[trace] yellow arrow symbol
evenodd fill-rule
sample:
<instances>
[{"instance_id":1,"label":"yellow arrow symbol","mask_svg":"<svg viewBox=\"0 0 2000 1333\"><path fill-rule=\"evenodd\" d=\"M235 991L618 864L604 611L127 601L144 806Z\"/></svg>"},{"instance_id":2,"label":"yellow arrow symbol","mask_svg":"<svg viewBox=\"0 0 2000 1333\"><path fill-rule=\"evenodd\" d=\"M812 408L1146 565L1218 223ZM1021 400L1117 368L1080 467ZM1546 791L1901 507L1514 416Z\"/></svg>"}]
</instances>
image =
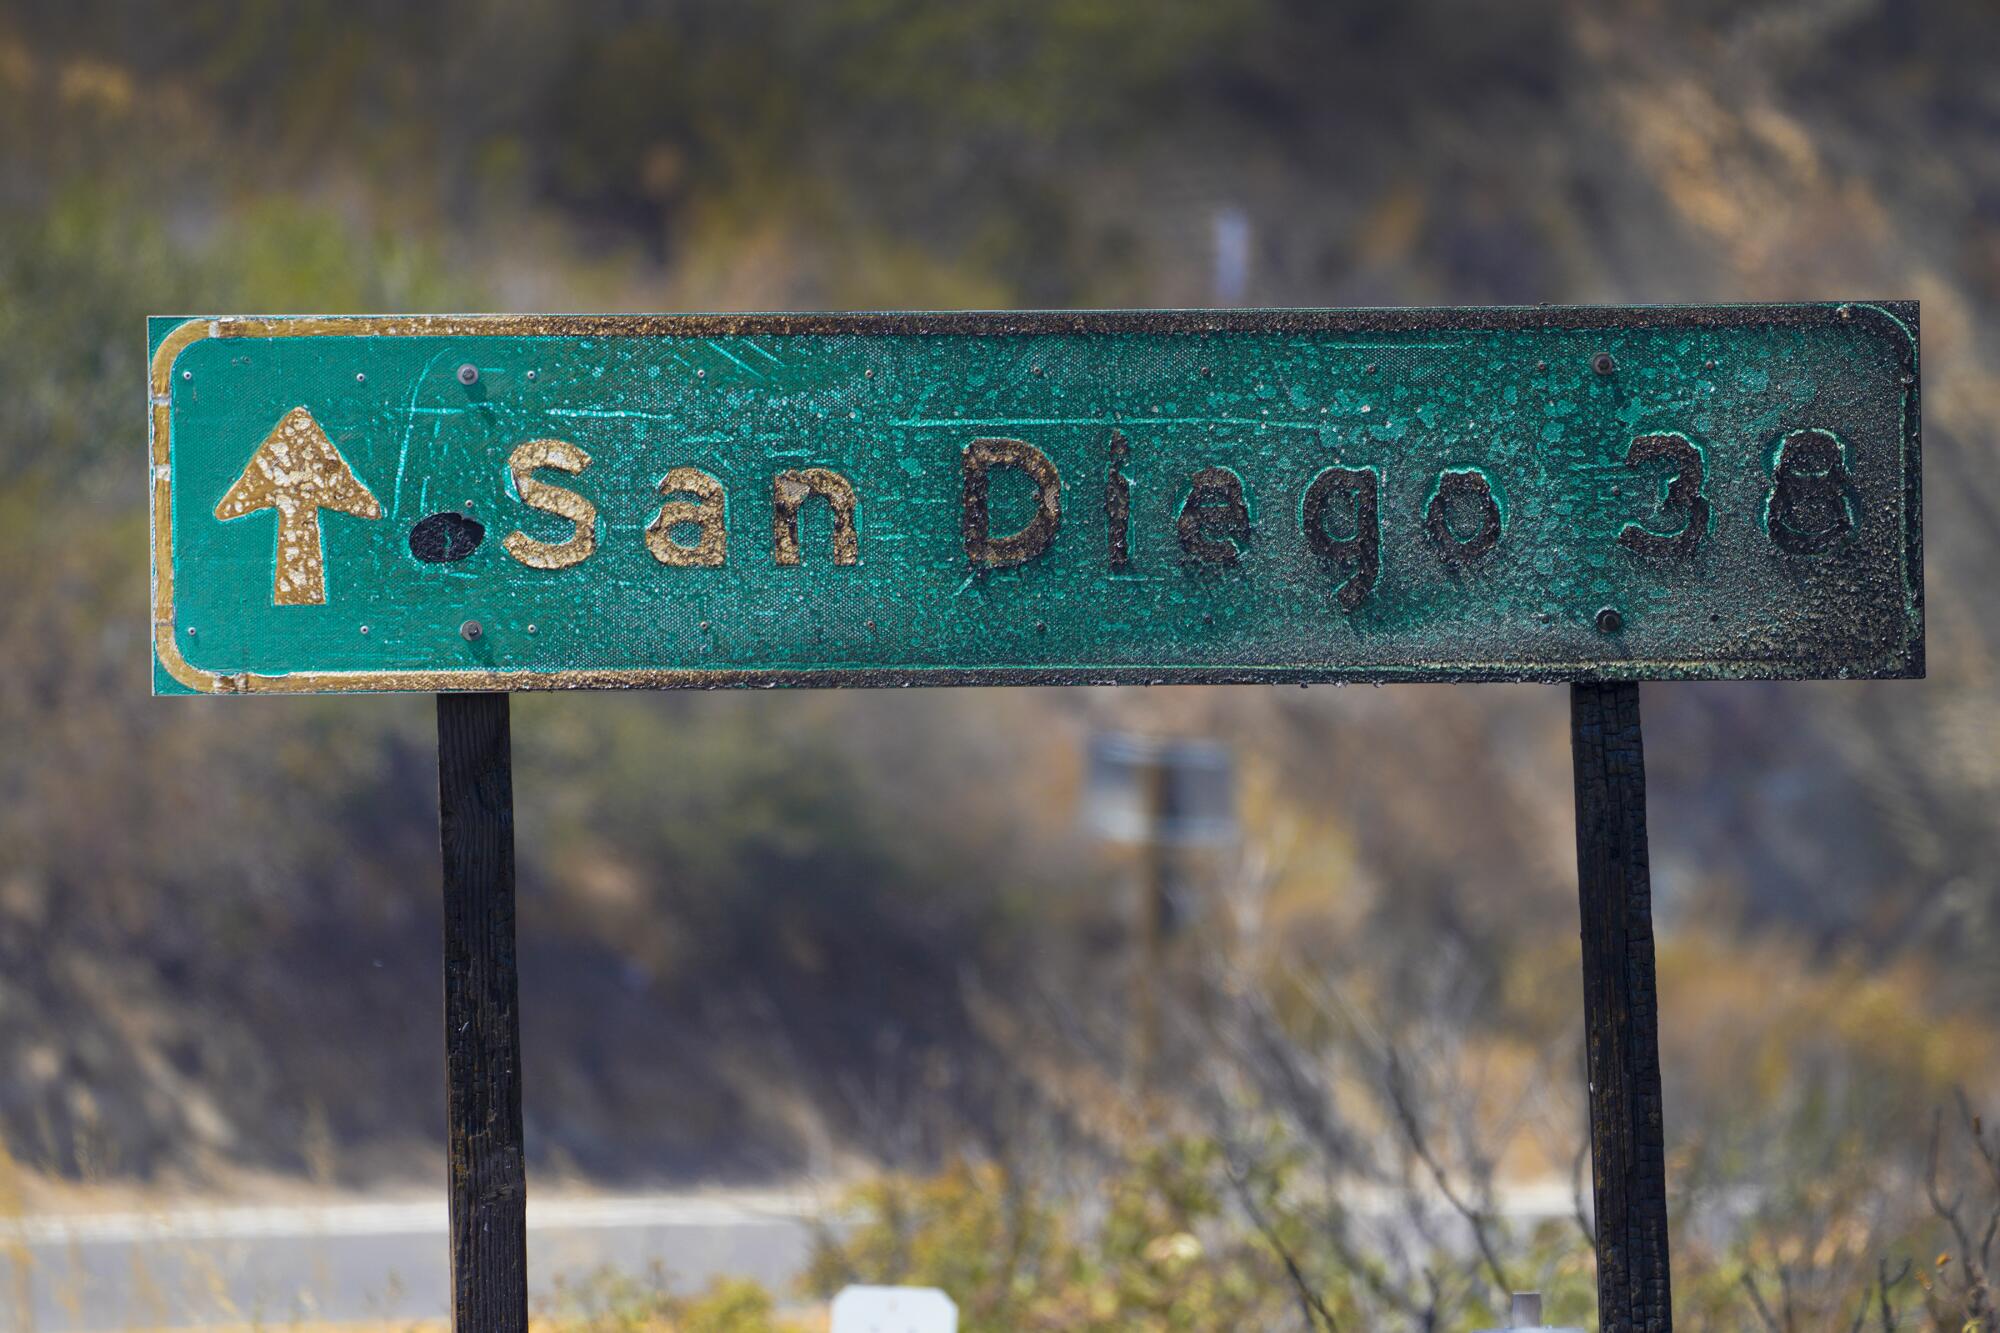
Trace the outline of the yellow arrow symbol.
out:
<instances>
[{"instance_id":1,"label":"yellow arrow symbol","mask_svg":"<svg viewBox=\"0 0 2000 1333\"><path fill-rule=\"evenodd\" d=\"M318 511L328 509L367 519L380 518L380 506L305 407L293 408L268 434L214 511L218 520L229 520L266 508L277 510L279 517L273 600L277 605L313 605L325 603L324 558Z\"/></svg>"}]
</instances>

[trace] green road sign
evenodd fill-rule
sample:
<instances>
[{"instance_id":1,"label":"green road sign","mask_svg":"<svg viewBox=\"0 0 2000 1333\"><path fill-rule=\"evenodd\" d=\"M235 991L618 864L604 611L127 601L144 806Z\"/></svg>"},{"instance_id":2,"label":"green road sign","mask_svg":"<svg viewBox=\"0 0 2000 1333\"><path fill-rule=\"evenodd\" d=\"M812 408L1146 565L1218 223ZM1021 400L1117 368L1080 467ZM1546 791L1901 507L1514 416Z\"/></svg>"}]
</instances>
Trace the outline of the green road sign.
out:
<instances>
[{"instance_id":1,"label":"green road sign","mask_svg":"<svg viewBox=\"0 0 2000 1333\"><path fill-rule=\"evenodd\" d=\"M1916 306L1893 303L1699 308L577 317L215 318L151 323L154 686L170 693L949 683L1883 677L1923 672Z\"/></svg>"}]
</instances>

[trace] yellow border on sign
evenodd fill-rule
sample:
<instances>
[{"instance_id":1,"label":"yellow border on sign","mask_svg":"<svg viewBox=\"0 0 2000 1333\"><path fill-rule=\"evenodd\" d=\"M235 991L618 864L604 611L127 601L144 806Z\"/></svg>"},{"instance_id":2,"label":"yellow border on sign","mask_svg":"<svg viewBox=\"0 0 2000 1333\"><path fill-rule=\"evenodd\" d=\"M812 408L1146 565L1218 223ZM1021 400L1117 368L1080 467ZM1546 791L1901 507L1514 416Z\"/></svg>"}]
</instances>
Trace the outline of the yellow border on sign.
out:
<instances>
[{"instance_id":1,"label":"yellow border on sign","mask_svg":"<svg viewBox=\"0 0 2000 1333\"><path fill-rule=\"evenodd\" d=\"M170 432L171 426L171 373L174 361L183 349L215 333L210 321L190 320L172 331L153 356L149 389L150 481L152 496L152 609L154 648L159 662L176 681L203 692L224 692L220 676L187 663L178 646L173 608L173 577Z\"/></svg>"}]
</instances>

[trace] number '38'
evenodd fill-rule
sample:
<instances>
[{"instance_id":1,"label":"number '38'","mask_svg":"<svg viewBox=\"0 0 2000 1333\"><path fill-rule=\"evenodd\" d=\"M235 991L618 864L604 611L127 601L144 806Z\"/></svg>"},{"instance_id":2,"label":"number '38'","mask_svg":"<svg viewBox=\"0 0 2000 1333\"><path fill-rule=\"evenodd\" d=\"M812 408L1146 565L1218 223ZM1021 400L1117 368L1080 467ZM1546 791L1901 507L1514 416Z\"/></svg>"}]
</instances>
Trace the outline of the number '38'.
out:
<instances>
[{"instance_id":1,"label":"number '38'","mask_svg":"<svg viewBox=\"0 0 2000 1333\"><path fill-rule=\"evenodd\" d=\"M1860 509L1847 462L1847 445L1830 431L1813 428L1793 431L1782 438L1770 460L1773 483L1765 497L1763 523L1774 545L1788 554L1812 555L1826 552L1856 531ZM1618 537L1619 545L1646 556L1686 556L1698 547L1710 528L1710 502L1704 490L1706 474L1702 451L1682 434L1672 432L1640 436L1632 441L1624 463L1633 469L1650 462L1665 462L1674 467L1652 526L1628 522Z\"/></svg>"},{"instance_id":2,"label":"number '38'","mask_svg":"<svg viewBox=\"0 0 2000 1333\"><path fill-rule=\"evenodd\" d=\"M1765 525L1773 543L1790 554L1819 554L1828 550L1855 531L1859 505L1847 466L1846 444L1831 432L1819 429L1804 429L1787 434L1780 443L1774 459L1774 483L1765 502Z\"/></svg>"}]
</instances>

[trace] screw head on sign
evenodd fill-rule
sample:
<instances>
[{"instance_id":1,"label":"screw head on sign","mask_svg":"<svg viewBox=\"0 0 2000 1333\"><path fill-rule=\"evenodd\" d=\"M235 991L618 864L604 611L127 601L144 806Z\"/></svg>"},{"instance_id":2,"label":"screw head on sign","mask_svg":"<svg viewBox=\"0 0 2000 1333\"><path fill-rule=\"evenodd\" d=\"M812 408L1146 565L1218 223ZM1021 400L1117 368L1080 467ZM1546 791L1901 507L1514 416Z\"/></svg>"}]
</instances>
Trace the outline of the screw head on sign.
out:
<instances>
[{"instance_id":1,"label":"screw head on sign","mask_svg":"<svg viewBox=\"0 0 2000 1333\"><path fill-rule=\"evenodd\" d=\"M468 642L477 641L483 634L483 628L478 621L469 619L462 623L459 633Z\"/></svg>"},{"instance_id":2,"label":"screw head on sign","mask_svg":"<svg viewBox=\"0 0 2000 1333\"><path fill-rule=\"evenodd\" d=\"M460 383L467 386L475 384L480 378L479 368L470 363L464 363L457 369L457 377Z\"/></svg>"},{"instance_id":3,"label":"screw head on sign","mask_svg":"<svg viewBox=\"0 0 2000 1333\"><path fill-rule=\"evenodd\" d=\"M1621 612L1615 608L1605 607L1598 612L1595 618L1596 627L1600 632L1608 634L1620 631L1624 624Z\"/></svg>"},{"instance_id":4,"label":"screw head on sign","mask_svg":"<svg viewBox=\"0 0 2000 1333\"><path fill-rule=\"evenodd\" d=\"M1591 361L1592 368L1598 375L1609 375L1617 369L1615 358L1608 352L1600 351L1594 355Z\"/></svg>"}]
</instances>

